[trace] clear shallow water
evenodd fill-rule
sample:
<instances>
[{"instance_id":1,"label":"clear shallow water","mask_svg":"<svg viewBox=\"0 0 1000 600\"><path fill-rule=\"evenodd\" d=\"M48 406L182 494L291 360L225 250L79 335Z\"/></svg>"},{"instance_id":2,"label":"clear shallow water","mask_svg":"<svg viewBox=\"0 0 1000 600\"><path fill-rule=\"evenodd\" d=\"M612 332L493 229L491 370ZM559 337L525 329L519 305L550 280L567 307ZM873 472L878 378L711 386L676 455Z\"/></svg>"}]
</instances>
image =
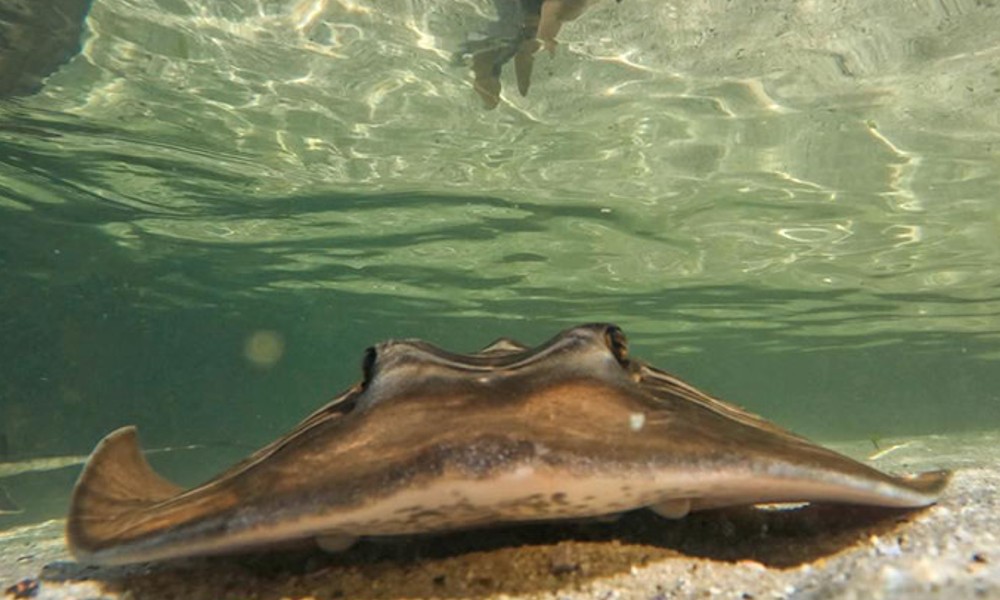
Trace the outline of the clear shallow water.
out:
<instances>
[{"instance_id":1,"label":"clear shallow water","mask_svg":"<svg viewBox=\"0 0 1000 600\"><path fill-rule=\"evenodd\" d=\"M86 452L104 432L138 422L149 445L218 441L250 448L275 436L357 378L362 348L386 337L421 337L457 350L471 350L503 334L535 343L576 322L612 319L629 332L635 353L721 396L822 440L997 427L1000 422L1000 206L1000 7L988 2L717 2L605 1L563 28L555 56L539 55L529 96L518 96L509 64L499 107L485 111L452 53L493 18L491 2L96 0L82 52L47 80L40 93L0 104L0 319L5 337L0 375L0 425L14 457ZM60 510L72 473L0 483L7 488L51 489L51 512ZM281 358L266 369L247 359L247 347L260 331L277 333ZM241 454L227 447L198 467L209 472ZM196 479L179 456L163 460L180 478Z\"/></svg>"}]
</instances>

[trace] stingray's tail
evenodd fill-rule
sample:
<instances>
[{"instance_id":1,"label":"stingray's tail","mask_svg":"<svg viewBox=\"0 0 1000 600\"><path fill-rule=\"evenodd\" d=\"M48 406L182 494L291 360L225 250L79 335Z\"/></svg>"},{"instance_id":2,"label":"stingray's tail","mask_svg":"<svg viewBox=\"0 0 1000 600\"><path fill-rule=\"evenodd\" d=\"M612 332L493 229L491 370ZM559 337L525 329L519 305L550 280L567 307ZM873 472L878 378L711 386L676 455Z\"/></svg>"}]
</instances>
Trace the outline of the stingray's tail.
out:
<instances>
[{"instance_id":1,"label":"stingray's tail","mask_svg":"<svg viewBox=\"0 0 1000 600\"><path fill-rule=\"evenodd\" d=\"M146 460L138 443L135 426L127 426L119 429L106 436L96 447L85 466L73 491L66 529L67 543L71 553L79 560L87 562L93 554L124 539L141 536L145 530L155 526L150 514L152 508L182 492L181 488L155 473Z\"/></svg>"}]
</instances>

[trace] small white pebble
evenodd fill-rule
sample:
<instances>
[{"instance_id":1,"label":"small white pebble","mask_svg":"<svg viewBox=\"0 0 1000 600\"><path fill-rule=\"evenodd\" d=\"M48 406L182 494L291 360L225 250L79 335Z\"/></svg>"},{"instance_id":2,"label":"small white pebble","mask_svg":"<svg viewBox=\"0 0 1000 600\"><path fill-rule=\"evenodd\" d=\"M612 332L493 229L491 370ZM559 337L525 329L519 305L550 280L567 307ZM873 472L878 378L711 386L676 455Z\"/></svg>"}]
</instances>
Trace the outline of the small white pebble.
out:
<instances>
[{"instance_id":1,"label":"small white pebble","mask_svg":"<svg viewBox=\"0 0 1000 600\"><path fill-rule=\"evenodd\" d=\"M902 551L896 538L883 539L875 535L871 535L869 540L877 555L895 557L902 555Z\"/></svg>"},{"instance_id":2,"label":"small white pebble","mask_svg":"<svg viewBox=\"0 0 1000 600\"><path fill-rule=\"evenodd\" d=\"M761 563L753 560L741 560L738 564L746 568L756 571L767 571L766 567Z\"/></svg>"},{"instance_id":3,"label":"small white pebble","mask_svg":"<svg viewBox=\"0 0 1000 600\"><path fill-rule=\"evenodd\" d=\"M917 579L922 582L934 585L945 585L949 579L949 565L940 561L932 560L925 557L917 561L912 570L912 575Z\"/></svg>"},{"instance_id":4,"label":"small white pebble","mask_svg":"<svg viewBox=\"0 0 1000 600\"><path fill-rule=\"evenodd\" d=\"M878 575L882 582L884 589L889 591L901 589L905 587L907 582L913 580L906 573L894 567L886 565L881 568Z\"/></svg>"}]
</instances>

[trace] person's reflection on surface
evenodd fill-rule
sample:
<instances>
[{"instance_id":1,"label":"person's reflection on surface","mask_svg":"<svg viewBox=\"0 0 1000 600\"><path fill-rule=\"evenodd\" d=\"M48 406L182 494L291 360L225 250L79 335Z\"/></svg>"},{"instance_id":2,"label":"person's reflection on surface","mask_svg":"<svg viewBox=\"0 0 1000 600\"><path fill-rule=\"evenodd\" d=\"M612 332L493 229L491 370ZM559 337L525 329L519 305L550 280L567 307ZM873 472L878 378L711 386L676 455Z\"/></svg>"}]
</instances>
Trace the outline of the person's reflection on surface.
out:
<instances>
[{"instance_id":1,"label":"person's reflection on surface","mask_svg":"<svg viewBox=\"0 0 1000 600\"><path fill-rule=\"evenodd\" d=\"M493 0L499 18L475 39L470 39L462 46L457 55L460 60L471 58L471 65L474 76L474 88L487 109L495 108L499 102L501 90L500 77L503 65L513 59L518 89L522 96L526 95L530 86L535 54L542 46L553 53L557 44L556 38L563 23L573 20L585 11L596 0Z\"/></svg>"},{"instance_id":2,"label":"person's reflection on surface","mask_svg":"<svg viewBox=\"0 0 1000 600\"><path fill-rule=\"evenodd\" d=\"M43 80L79 52L85 19L92 0L0 0L0 98L4 97L33 94L41 88Z\"/></svg>"}]
</instances>

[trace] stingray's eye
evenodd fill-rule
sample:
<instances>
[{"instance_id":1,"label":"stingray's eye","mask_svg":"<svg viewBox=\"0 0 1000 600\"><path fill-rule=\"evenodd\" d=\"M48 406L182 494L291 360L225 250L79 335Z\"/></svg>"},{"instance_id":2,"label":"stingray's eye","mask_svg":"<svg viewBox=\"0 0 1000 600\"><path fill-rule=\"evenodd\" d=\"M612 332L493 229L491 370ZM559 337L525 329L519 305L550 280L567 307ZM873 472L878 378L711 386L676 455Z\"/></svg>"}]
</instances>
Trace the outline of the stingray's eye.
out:
<instances>
[{"instance_id":1,"label":"stingray's eye","mask_svg":"<svg viewBox=\"0 0 1000 600\"><path fill-rule=\"evenodd\" d=\"M627 340L625 335L621 329L612 325L606 329L604 334L606 343L620 365L625 366L629 365Z\"/></svg>"},{"instance_id":2,"label":"stingray's eye","mask_svg":"<svg viewBox=\"0 0 1000 600\"><path fill-rule=\"evenodd\" d=\"M362 386L367 387L373 378L375 365L378 355L377 349L373 346L365 350L362 363L363 379Z\"/></svg>"}]
</instances>

